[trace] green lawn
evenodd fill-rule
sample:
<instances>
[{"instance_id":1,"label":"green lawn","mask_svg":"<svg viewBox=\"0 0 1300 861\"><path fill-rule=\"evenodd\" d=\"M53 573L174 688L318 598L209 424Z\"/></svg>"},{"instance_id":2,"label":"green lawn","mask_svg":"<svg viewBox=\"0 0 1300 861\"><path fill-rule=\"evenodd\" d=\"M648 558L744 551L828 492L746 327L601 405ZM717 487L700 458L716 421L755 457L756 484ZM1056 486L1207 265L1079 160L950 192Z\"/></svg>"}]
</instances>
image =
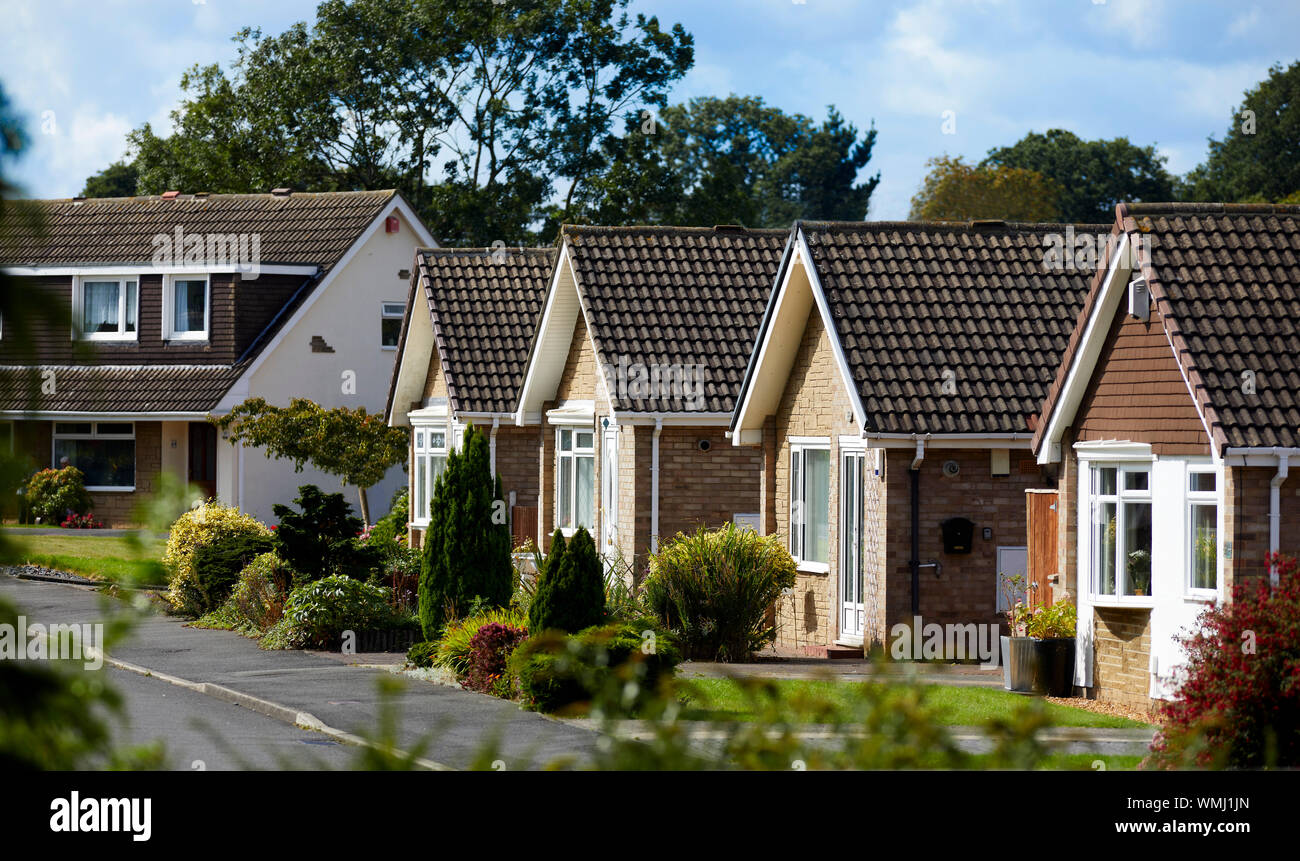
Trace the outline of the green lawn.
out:
<instances>
[{"instance_id":1,"label":"green lawn","mask_svg":"<svg viewBox=\"0 0 1300 861\"><path fill-rule=\"evenodd\" d=\"M134 579L153 584L161 581L162 575L156 564L164 548L160 542L146 548L133 547L126 536L98 536L70 530L68 535L24 535L19 532L5 532L3 544L0 548L0 564L30 564L67 571L90 578L117 582Z\"/></svg>"},{"instance_id":2,"label":"green lawn","mask_svg":"<svg viewBox=\"0 0 1300 861\"><path fill-rule=\"evenodd\" d=\"M686 703L685 717L698 720L750 720L773 698L779 700L781 714L802 722L829 722L828 716L845 708L867 683L800 680L778 680L747 691L746 686L731 679L682 679L684 686L692 691ZM927 684L923 686L925 704L932 710L938 723L948 726L974 726L987 724L992 718L1009 717L1017 710L1029 704L1030 698L995 688ZM1060 727L1130 728L1148 726L1137 721L1042 701L1052 725ZM899 691L899 687L884 683L874 685L886 698Z\"/></svg>"}]
</instances>

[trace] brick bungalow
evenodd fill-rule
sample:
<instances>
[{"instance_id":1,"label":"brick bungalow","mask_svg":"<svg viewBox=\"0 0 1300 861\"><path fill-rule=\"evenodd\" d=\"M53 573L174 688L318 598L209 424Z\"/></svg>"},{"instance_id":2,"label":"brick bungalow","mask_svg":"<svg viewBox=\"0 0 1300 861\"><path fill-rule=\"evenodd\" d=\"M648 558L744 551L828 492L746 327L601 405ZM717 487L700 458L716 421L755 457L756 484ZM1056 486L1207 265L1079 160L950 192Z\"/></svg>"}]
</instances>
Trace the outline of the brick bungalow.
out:
<instances>
[{"instance_id":1,"label":"brick bungalow","mask_svg":"<svg viewBox=\"0 0 1300 861\"><path fill-rule=\"evenodd\" d=\"M540 451L539 534L549 536L557 524L566 534L585 525L608 558L621 558L639 579L648 553L675 533L736 521L753 523L759 511L761 453L727 446L725 434L760 317L773 284L788 231L718 228L634 227L630 228L566 227L561 231L559 254L531 351L516 414L518 426L531 429Z\"/></svg>"},{"instance_id":2,"label":"brick bungalow","mask_svg":"<svg viewBox=\"0 0 1300 861\"><path fill-rule=\"evenodd\" d=\"M446 461L448 448L458 446L466 426L473 423L489 435L492 467L501 477L509 505L516 546L537 534L539 440L536 430L514 425L514 412L525 366L556 255L554 249L422 249L417 251L386 411L387 423L412 427L410 469L411 545L418 548L427 527L434 483Z\"/></svg>"},{"instance_id":3,"label":"brick bungalow","mask_svg":"<svg viewBox=\"0 0 1300 861\"><path fill-rule=\"evenodd\" d=\"M1048 486L1030 451L1031 424L1061 359L1091 273L1047 265L1049 244L1076 227L979 222L967 224L873 223L802 223L795 226L740 389L729 436L735 446L761 453L761 529L786 536L798 564L798 585L777 604L778 645L816 655L856 654L887 641L892 627L921 615L924 624L998 623L999 574L1025 573L1026 490Z\"/></svg>"},{"instance_id":4,"label":"brick bungalow","mask_svg":"<svg viewBox=\"0 0 1300 861\"><path fill-rule=\"evenodd\" d=\"M206 419L252 396L283 406L293 397L307 397L323 405L382 409L391 368L403 287L398 286L415 248L433 240L407 202L395 191L302 194L283 189L270 194L166 194L154 197L21 201L7 208L0 264L31 294L44 294L60 311L61 322L37 321L23 346L9 319L0 333L0 431L32 470L71 463L86 475L97 518L111 525L130 525L138 504L154 495L160 473L169 473L266 521L274 503L291 501L301 483L337 488L339 479L264 456L221 439ZM396 467L370 497L383 500L403 481Z\"/></svg>"},{"instance_id":5,"label":"brick bungalow","mask_svg":"<svg viewBox=\"0 0 1300 861\"><path fill-rule=\"evenodd\" d=\"M1034 442L1039 463L1058 474L1058 562L1062 578L1079 604L1076 682L1095 698L1144 706L1175 693L1184 656L1175 639L1211 603L1228 599L1234 583L1270 576L1264 558L1271 551L1300 555L1300 481L1289 474L1300 453L1300 207L1217 204L1119 204L1110 249L1097 270L1069 346L1044 404Z\"/></svg>"}]
</instances>

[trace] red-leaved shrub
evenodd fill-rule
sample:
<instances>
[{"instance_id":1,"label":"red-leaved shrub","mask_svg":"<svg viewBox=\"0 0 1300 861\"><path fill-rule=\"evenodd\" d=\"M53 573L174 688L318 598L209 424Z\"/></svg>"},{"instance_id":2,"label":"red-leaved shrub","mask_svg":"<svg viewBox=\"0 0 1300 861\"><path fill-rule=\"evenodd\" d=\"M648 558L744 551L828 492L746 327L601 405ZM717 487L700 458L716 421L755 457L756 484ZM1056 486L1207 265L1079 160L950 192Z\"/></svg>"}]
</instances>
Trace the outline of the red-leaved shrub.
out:
<instances>
[{"instance_id":1,"label":"red-leaved shrub","mask_svg":"<svg viewBox=\"0 0 1300 861\"><path fill-rule=\"evenodd\" d=\"M467 689L499 695L509 695L511 686L504 677L507 661L513 651L528 638L528 630L497 623L488 623L479 628L471 639L467 674L462 684Z\"/></svg>"},{"instance_id":2,"label":"red-leaved shrub","mask_svg":"<svg viewBox=\"0 0 1300 861\"><path fill-rule=\"evenodd\" d=\"M1199 617L1200 632L1179 639L1189 656L1177 699L1161 706L1164 723L1145 765L1151 767L1263 768L1300 766L1300 560L1275 554L1268 561L1278 566L1279 584L1272 588L1267 580L1236 586L1231 603L1209 608Z\"/></svg>"}]
</instances>

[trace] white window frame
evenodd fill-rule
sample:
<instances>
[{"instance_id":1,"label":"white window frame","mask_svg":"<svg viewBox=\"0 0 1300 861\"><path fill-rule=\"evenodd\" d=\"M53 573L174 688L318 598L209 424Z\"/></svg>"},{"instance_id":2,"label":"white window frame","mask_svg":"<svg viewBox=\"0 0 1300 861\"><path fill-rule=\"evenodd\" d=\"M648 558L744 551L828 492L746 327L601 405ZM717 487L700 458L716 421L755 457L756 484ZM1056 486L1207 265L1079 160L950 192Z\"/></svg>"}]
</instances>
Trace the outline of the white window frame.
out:
<instances>
[{"instance_id":1,"label":"white window frame","mask_svg":"<svg viewBox=\"0 0 1300 861\"><path fill-rule=\"evenodd\" d=\"M827 501L827 562L803 559L803 551L806 543L803 529L807 526L797 514L800 503L806 508L804 480L806 476L806 451L827 451L828 472L828 494L832 492L831 484L834 480L834 460L831 456L830 438L790 438L790 470L787 480L789 488L789 548L798 570L813 573L829 573L831 556L838 551L831 547L831 533L829 520L832 515L829 497ZM798 488L796 488L796 460L798 464Z\"/></svg>"},{"instance_id":2,"label":"white window frame","mask_svg":"<svg viewBox=\"0 0 1300 861\"><path fill-rule=\"evenodd\" d=\"M91 421L54 422L51 428L50 464L53 469L60 469L59 464L56 459L56 451L57 441L72 439L91 440L96 439L137 441L136 427L134 422L105 421L105 422ZM130 486L95 486L87 485L86 490L97 492L134 492L136 488L136 474L138 467L139 452L137 448L134 453L132 468L132 481ZM99 429L100 424L119 425L129 425L131 429L130 435L122 434L100 434ZM58 428L59 424L91 424L90 433L59 433Z\"/></svg>"},{"instance_id":3,"label":"white window frame","mask_svg":"<svg viewBox=\"0 0 1300 861\"><path fill-rule=\"evenodd\" d=\"M1080 461L1087 464L1087 494L1089 515L1088 554L1087 578L1091 604L1105 606L1127 606L1148 608L1154 606L1155 596L1151 594L1140 596L1132 595L1126 565L1121 562L1127 553L1123 540L1125 526L1124 503L1144 503L1150 506L1153 526L1148 593L1154 593L1157 567L1154 525L1155 503L1152 492L1155 475L1154 458L1121 458ZM1116 511L1115 564L1115 594L1103 593L1100 589L1097 547L1095 543L1099 503L1114 502ZM1116 485L1114 494L1099 494L1096 489L1101 469L1116 469ZM1147 485L1146 490L1130 490L1125 488L1125 476L1130 473L1146 473Z\"/></svg>"},{"instance_id":4,"label":"white window frame","mask_svg":"<svg viewBox=\"0 0 1300 861\"><path fill-rule=\"evenodd\" d=\"M427 527L431 521L429 514L437 476L433 468L435 460L441 459L443 471L450 449L451 429L445 418L429 421L412 421L413 466L412 483L414 492L410 501L412 524L419 527ZM434 434L442 434L442 445L434 445ZM418 505L423 498L424 506ZM419 485L423 478L423 488Z\"/></svg>"},{"instance_id":5,"label":"white window frame","mask_svg":"<svg viewBox=\"0 0 1300 861\"><path fill-rule=\"evenodd\" d=\"M71 337L75 340L106 341L138 341L141 326L140 311L140 297L141 289L139 276L106 274L100 275L77 275L73 279L72 324ZM115 282L119 284L118 316L120 329L116 332L86 332L82 330L84 302L84 285L88 282ZM135 284L135 332L126 332L127 284Z\"/></svg>"},{"instance_id":6,"label":"white window frame","mask_svg":"<svg viewBox=\"0 0 1300 861\"><path fill-rule=\"evenodd\" d=\"M164 341L209 341L211 329L211 276L207 274L174 273L163 276L162 300L163 332ZM176 281L197 281L204 280L204 328L200 331L177 331L174 327L175 298L174 293Z\"/></svg>"},{"instance_id":7,"label":"white window frame","mask_svg":"<svg viewBox=\"0 0 1300 861\"><path fill-rule=\"evenodd\" d=\"M1184 476L1183 492L1184 498L1184 533L1186 561L1183 579L1185 597L1192 600L1211 601L1219 599L1222 593L1223 579L1223 478L1222 471L1216 463L1189 463ZM1215 569L1215 585L1210 590L1193 586L1193 578L1195 559L1195 536L1193 528L1193 507L1213 505L1215 509L1216 548ZM1194 474L1207 474L1215 476L1215 491L1191 491L1191 481Z\"/></svg>"},{"instance_id":8,"label":"white window frame","mask_svg":"<svg viewBox=\"0 0 1300 861\"><path fill-rule=\"evenodd\" d=\"M381 300L380 348L386 351L395 351L398 346L397 340L391 345L383 344L383 320L396 319L399 325L398 341L400 341L400 327L405 315L405 302L393 300ZM390 313L390 306L396 307L396 313Z\"/></svg>"},{"instance_id":9,"label":"white window frame","mask_svg":"<svg viewBox=\"0 0 1300 861\"><path fill-rule=\"evenodd\" d=\"M585 527L594 537L595 523L585 524L578 522L578 459L583 458L590 459L592 465L591 510L592 520L596 520L599 503L597 496L596 456L595 449L596 432L594 424L559 424L555 431L555 474L554 521L566 538L574 535L579 527ZM562 464L565 459L571 460L569 497L573 526L563 527L564 513L561 504L561 486ZM577 433L590 433L592 440L591 447L580 447L577 443ZM571 451L565 452L562 447L562 440L565 433L573 434Z\"/></svg>"}]
</instances>

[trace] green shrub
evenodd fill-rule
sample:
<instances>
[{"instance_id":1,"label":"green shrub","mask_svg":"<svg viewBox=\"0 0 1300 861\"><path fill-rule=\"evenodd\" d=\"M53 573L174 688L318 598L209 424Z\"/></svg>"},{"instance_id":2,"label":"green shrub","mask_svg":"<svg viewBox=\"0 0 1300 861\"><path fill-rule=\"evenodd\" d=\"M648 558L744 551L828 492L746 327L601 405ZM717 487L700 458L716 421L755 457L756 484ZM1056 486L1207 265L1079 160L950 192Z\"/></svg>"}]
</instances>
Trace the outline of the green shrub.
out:
<instances>
[{"instance_id":1,"label":"green shrub","mask_svg":"<svg viewBox=\"0 0 1300 861\"><path fill-rule=\"evenodd\" d=\"M271 531L253 517L240 513L236 508L223 506L215 502L208 502L185 512L171 526L162 562L169 579L168 602L179 612L190 615L200 615L207 606L206 594L199 584L195 567L195 555L199 548L242 535L270 537Z\"/></svg>"},{"instance_id":2,"label":"green shrub","mask_svg":"<svg viewBox=\"0 0 1300 861\"><path fill-rule=\"evenodd\" d=\"M551 712L561 710L582 711L591 700L614 695L632 712L638 704L649 702L659 695L662 682L670 677L682 657L671 635L661 629L653 619L642 618L584 630L575 636L564 636L554 630L530 639L513 652L506 671L516 678L525 704L540 711Z\"/></svg>"},{"instance_id":3,"label":"green shrub","mask_svg":"<svg viewBox=\"0 0 1300 861\"><path fill-rule=\"evenodd\" d=\"M495 623L515 628L526 628L526 619L519 611L511 608L486 608L473 613L464 619L448 621L442 633L432 663L450 669L461 679L468 670L472 638L483 625Z\"/></svg>"},{"instance_id":4,"label":"green shrub","mask_svg":"<svg viewBox=\"0 0 1300 861\"><path fill-rule=\"evenodd\" d=\"M337 646L344 631L350 630L355 632L389 630L400 623L401 617L391 609L388 589L367 584L343 575L334 575L308 583L293 590L286 604L283 617L267 632L262 644L268 648L314 648L331 649Z\"/></svg>"},{"instance_id":5,"label":"green shrub","mask_svg":"<svg viewBox=\"0 0 1300 861\"><path fill-rule=\"evenodd\" d=\"M280 504L273 505L273 511L277 518L276 543L278 554L296 571L310 580L336 575L344 575L364 580L380 561L379 553L358 541L364 525L360 519L353 516L352 509L341 493L326 494L313 484L298 487L299 496L294 500L299 510Z\"/></svg>"},{"instance_id":6,"label":"green shrub","mask_svg":"<svg viewBox=\"0 0 1300 861\"><path fill-rule=\"evenodd\" d=\"M513 682L506 670L509 657L528 637L527 629L512 627L498 623L489 623L480 627L471 640L469 661L463 684L464 689L490 694L504 698L513 698Z\"/></svg>"},{"instance_id":7,"label":"green shrub","mask_svg":"<svg viewBox=\"0 0 1300 861\"><path fill-rule=\"evenodd\" d=\"M256 557L240 572L239 579L226 603L231 615L241 629L259 632L267 630L282 618L286 602L292 589L293 573L291 568L273 552L267 552Z\"/></svg>"},{"instance_id":8,"label":"green shrub","mask_svg":"<svg viewBox=\"0 0 1300 861\"><path fill-rule=\"evenodd\" d=\"M221 605L230 595L246 566L259 556L268 553L273 545L273 539L269 536L253 533L231 533L199 546L193 555L194 584L200 609L205 612Z\"/></svg>"},{"instance_id":9,"label":"green shrub","mask_svg":"<svg viewBox=\"0 0 1300 861\"><path fill-rule=\"evenodd\" d=\"M744 661L775 639L775 628L767 624L767 612L782 592L795 585L795 563L777 536L761 536L751 530L730 525L712 531L701 529L690 535L679 534L650 558L650 570L644 590L646 606L678 636L684 654L693 660Z\"/></svg>"},{"instance_id":10,"label":"green shrub","mask_svg":"<svg viewBox=\"0 0 1300 861\"><path fill-rule=\"evenodd\" d=\"M67 513L84 514L91 512L93 504L85 485L83 473L75 467L69 466L61 469L44 469L37 472L28 480L25 497L29 516L39 519L42 524L56 526L63 521Z\"/></svg>"},{"instance_id":11,"label":"green shrub","mask_svg":"<svg viewBox=\"0 0 1300 861\"><path fill-rule=\"evenodd\" d=\"M552 550L539 577L537 588L529 609L529 629L534 635L550 629L572 633L603 623L605 619L605 587L603 565L590 534L580 527L566 545L558 529L552 539Z\"/></svg>"},{"instance_id":12,"label":"green shrub","mask_svg":"<svg viewBox=\"0 0 1300 861\"><path fill-rule=\"evenodd\" d=\"M394 495L389 512L378 520L370 530L367 543L387 552L393 544L406 545L409 520L409 490L403 485Z\"/></svg>"},{"instance_id":13,"label":"green shrub","mask_svg":"<svg viewBox=\"0 0 1300 861\"><path fill-rule=\"evenodd\" d=\"M406 658L408 663L417 668L427 669L434 665L434 656L439 644L435 641L424 641L413 644L408 650Z\"/></svg>"},{"instance_id":14,"label":"green shrub","mask_svg":"<svg viewBox=\"0 0 1300 861\"><path fill-rule=\"evenodd\" d=\"M424 535L419 592L419 614L426 639L433 639L447 619L466 614L476 599L494 607L504 607L510 602L512 583L511 538L499 476L492 475L488 440L472 424L465 432L462 450L449 452L445 469L438 477L430 507L430 524Z\"/></svg>"}]
</instances>

